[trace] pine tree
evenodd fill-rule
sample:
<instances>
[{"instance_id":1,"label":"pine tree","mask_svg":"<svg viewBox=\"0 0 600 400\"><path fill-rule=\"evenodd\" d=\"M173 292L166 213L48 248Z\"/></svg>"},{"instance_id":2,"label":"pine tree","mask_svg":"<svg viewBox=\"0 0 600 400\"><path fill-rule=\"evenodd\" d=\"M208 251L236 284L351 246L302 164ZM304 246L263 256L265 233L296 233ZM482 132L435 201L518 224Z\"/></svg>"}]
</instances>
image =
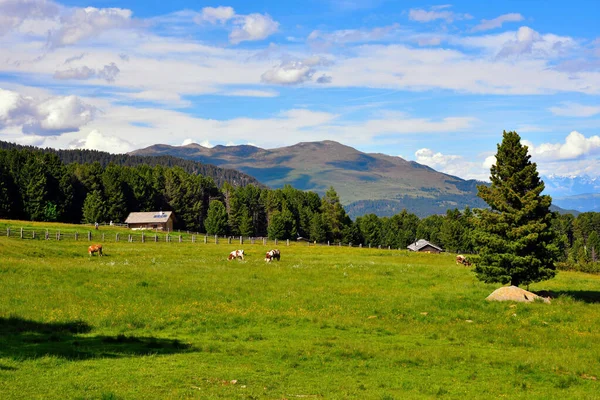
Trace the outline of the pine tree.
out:
<instances>
[{"instance_id":1,"label":"pine tree","mask_svg":"<svg viewBox=\"0 0 600 400\"><path fill-rule=\"evenodd\" d=\"M544 184L539 177L536 164L531 162L527 146L521 145L519 135L515 132L503 132L503 142L498 145L495 164L491 168L491 186L478 185L478 195L492 208L479 210L476 239L479 245L480 260L475 269L478 278L486 283L497 282L517 286L549 279L555 276L556 272L554 262L559 258L559 249L556 243L557 234L552 227L554 215L549 209L552 197L541 194L544 189Z\"/></svg>"},{"instance_id":2,"label":"pine tree","mask_svg":"<svg viewBox=\"0 0 600 400\"><path fill-rule=\"evenodd\" d=\"M208 209L208 213L205 222L204 220L204 225L208 234L213 235L223 235L227 233L228 225L228 220L226 208L222 202L218 200L211 201Z\"/></svg>"}]
</instances>

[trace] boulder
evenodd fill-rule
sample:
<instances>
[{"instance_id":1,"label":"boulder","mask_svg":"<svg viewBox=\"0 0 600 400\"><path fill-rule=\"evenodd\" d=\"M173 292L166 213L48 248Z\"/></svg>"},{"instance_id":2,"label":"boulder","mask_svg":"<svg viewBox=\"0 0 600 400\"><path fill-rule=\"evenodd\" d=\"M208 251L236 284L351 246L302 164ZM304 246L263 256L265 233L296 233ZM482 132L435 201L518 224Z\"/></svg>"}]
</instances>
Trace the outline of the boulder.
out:
<instances>
[{"instance_id":1,"label":"boulder","mask_svg":"<svg viewBox=\"0 0 600 400\"><path fill-rule=\"evenodd\" d=\"M496 290L487 297L486 300L491 301L506 301L527 302L542 301L546 303L551 303L549 298L539 296L533 293L515 286L509 286L507 287L502 287Z\"/></svg>"}]
</instances>

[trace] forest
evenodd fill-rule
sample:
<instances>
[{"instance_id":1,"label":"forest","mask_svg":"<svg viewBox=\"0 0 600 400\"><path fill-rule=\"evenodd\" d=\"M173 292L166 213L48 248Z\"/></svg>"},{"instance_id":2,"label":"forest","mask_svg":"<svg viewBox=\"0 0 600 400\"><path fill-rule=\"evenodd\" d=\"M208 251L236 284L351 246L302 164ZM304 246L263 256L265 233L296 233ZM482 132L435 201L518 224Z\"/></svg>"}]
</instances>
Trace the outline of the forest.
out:
<instances>
[{"instance_id":1,"label":"forest","mask_svg":"<svg viewBox=\"0 0 600 400\"><path fill-rule=\"evenodd\" d=\"M0 218L77 223L123 223L130 212L172 210L176 216L175 229L223 235L292 239L303 238L311 241L387 247L404 249L417 239L426 239L447 251L474 254L478 251L474 238L478 216L478 209L448 210L445 215L433 215L423 218L404 210L389 217L380 217L374 214L360 216L353 220L349 217L333 186L321 198L317 193L298 190L288 185L279 189L270 189L258 184L241 183L237 175L223 176L220 186L211 178L179 166L141 163L128 165L119 165L113 162L63 162L56 152L14 147L0 151ZM597 264L600 247L600 213L589 212L577 215L555 213L554 224L563 256L561 262L568 266L580 269Z\"/></svg>"}]
</instances>

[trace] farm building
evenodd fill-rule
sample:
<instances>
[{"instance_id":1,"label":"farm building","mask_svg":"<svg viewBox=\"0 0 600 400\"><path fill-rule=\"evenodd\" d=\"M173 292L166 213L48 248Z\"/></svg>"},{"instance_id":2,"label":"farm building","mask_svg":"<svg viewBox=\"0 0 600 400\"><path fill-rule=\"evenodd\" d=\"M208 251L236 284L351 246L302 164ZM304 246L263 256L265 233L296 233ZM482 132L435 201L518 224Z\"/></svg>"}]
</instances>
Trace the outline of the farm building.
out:
<instances>
[{"instance_id":1,"label":"farm building","mask_svg":"<svg viewBox=\"0 0 600 400\"><path fill-rule=\"evenodd\" d=\"M443 251L443 249L423 239L419 239L419 240L412 244L406 247L410 250L417 252L439 253Z\"/></svg>"},{"instance_id":2,"label":"farm building","mask_svg":"<svg viewBox=\"0 0 600 400\"><path fill-rule=\"evenodd\" d=\"M172 231L173 229L174 215L172 211L160 211L158 212L131 212L125 221L129 228L134 230L155 229L166 231Z\"/></svg>"}]
</instances>

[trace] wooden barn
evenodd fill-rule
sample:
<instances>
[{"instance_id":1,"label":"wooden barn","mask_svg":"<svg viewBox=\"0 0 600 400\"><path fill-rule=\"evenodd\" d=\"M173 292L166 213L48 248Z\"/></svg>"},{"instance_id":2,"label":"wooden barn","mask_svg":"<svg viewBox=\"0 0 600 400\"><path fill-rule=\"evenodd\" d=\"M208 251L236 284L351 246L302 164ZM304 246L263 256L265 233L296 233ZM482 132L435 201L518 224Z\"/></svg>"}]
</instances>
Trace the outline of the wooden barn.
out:
<instances>
[{"instance_id":1,"label":"wooden barn","mask_svg":"<svg viewBox=\"0 0 600 400\"><path fill-rule=\"evenodd\" d=\"M443 252L443 249L423 239L419 239L419 240L412 244L406 247L410 250L418 252L437 253Z\"/></svg>"},{"instance_id":2,"label":"wooden barn","mask_svg":"<svg viewBox=\"0 0 600 400\"><path fill-rule=\"evenodd\" d=\"M161 211L157 212L131 212L125 221L130 229L137 230L154 230L173 231L173 225L175 217L172 211Z\"/></svg>"}]
</instances>

